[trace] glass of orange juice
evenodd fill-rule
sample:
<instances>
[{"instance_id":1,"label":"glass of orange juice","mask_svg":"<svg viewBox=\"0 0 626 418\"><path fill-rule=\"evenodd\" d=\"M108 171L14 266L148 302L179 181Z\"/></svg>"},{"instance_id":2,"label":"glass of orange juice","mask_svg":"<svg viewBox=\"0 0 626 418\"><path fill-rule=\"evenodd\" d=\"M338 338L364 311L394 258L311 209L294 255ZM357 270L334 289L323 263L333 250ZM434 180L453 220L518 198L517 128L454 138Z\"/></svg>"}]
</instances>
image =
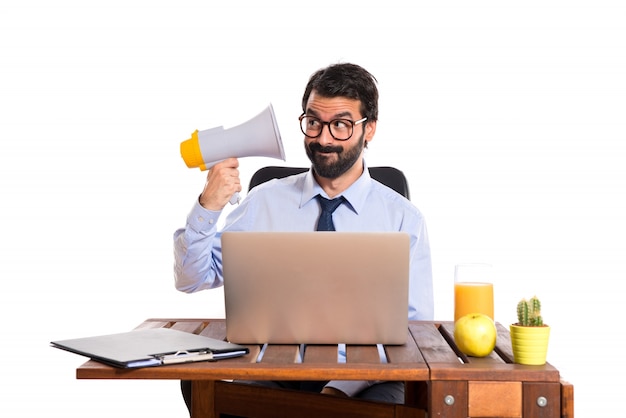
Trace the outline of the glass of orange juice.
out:
<instances>
[{"instance_id":1,"label":"glass of orange juice","mask_svg":"<svg viewBox=\"0 0 626 418\"><path fill-rule=\"evenodd\" d=\"M470 313L482 313L494 319L494 297L492 275L492 268L490 264L476 263L469 263L455 265L454 288L454 318L455 322L461 317Z\"/></svg>"}]
</instances>

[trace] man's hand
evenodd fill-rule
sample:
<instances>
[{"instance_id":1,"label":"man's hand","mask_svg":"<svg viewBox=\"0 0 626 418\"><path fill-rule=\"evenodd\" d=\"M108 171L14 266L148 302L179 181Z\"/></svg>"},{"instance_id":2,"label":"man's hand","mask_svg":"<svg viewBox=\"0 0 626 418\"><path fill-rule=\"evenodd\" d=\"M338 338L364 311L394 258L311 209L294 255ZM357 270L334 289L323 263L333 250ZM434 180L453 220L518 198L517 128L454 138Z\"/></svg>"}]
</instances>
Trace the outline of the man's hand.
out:
<instances>
[{"instance_id":1,"label":"man's hand","mask_svg":"<svg viewBox=\"0 0 626 418\"><path fill-rule=\"evenodd\" d=\"M234 158L230 158L216 164L208 171L207 178L204 189L199 199L199 203L206 209L216 211L222 210L229 201L233 194L242 190L240 181L238 168L239 164L238 159Z\"/></svg>"}]
</instances>

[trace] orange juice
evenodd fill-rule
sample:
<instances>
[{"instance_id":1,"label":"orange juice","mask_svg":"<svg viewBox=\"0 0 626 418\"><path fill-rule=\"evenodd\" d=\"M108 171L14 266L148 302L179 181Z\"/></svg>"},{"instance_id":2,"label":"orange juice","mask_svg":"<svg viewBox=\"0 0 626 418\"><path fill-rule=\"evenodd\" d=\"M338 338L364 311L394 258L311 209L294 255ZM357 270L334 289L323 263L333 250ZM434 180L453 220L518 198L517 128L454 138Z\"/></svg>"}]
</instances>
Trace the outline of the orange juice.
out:
<instances>
[{"instance_id":1,"label":"orange juice","mask_svg":"<svg viewBox=\"0 0 626 418\"><path fill-rule=\"evenodd\" d=\"M455 312L454 316L456 321L461 317L470 313L482 313L487 315L494 319L494 308L493 283L475 282L457 282L455 285L454 297L455 303Z\"/></svg>"}]
</instances>

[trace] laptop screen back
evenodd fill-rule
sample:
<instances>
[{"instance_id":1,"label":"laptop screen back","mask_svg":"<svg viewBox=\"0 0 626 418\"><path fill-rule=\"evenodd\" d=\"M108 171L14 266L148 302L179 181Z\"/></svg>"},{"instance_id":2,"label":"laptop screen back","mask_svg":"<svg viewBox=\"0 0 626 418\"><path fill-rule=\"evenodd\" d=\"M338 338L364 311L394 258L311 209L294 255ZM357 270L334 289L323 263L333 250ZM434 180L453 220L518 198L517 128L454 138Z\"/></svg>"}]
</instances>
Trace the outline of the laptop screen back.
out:
<instances>
[{"instance_id":1,"label":"laptop screen back","mask_svg":"<svg viewBox=\"0 0 626 418\"><path fill-rule=\"evenodd\" d=\"M407 336L408 318L409 235L399 232L225 232L222 236L224 286L227 339L234 343L311 344L405 344Z\"/></svg>"}]
</instances>

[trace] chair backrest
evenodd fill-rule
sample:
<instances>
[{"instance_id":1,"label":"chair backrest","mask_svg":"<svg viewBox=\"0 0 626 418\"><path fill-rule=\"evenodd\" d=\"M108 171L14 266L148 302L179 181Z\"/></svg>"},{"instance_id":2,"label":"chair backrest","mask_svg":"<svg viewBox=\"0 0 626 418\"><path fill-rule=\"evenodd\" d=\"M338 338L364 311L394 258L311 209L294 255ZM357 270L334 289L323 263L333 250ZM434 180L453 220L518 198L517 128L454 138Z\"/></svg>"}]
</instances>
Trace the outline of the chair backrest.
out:
<instances>
[{"instance_id":1,"label":"chair backrest","mask_svg":"<svg viewBox=\"0 0 626 418\"><path fill-rule=\"evenodd\" d=\"M410 199L408 182L403 172L393 167L381 166L377 167L369 167L370 174L372 178L391 188L408 199ZM274 178L281 178L296 174L302 173L308 170L308 168L298 167L268 166L256 171L251 178L249 185L249 190L258 185Z\"/></svg>"}]
</instances>

